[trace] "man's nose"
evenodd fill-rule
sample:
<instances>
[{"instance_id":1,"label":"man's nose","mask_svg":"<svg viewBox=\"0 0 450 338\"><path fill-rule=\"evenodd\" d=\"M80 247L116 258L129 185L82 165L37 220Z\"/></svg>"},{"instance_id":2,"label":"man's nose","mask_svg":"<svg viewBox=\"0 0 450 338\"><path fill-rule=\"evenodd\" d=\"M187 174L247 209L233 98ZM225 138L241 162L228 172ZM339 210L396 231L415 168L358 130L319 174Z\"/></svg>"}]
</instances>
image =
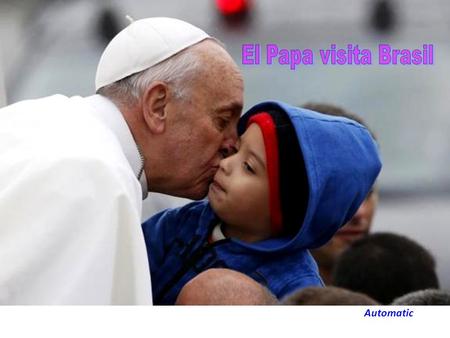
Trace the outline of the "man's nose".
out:
<instances>
[{"instance_id":1,"label":"man's nose","mask_svg":"<svg viewBox=\"0 0 450 338\"><path fill-rule=\"evenodd\" d=\"M367 207L366 204L366 199L359 208L352 218L352 220L353 222L350 223L359 224L360 221L366 217L366 211Z\"/></svg>"},{"instance_id":2,"label":"man's nose","mask_svg":"<svg viewBox=\"0 0 450 338\"><path fill-rule=\"evenodd\" d=\"M226 146L222 148L221 147L220 151L219 151L222 158L223 159L224 159L232 155L236 152L236 148L233 146Z\"/></svg>"},{"instance_id":3,"label":"man's nose","mask_svg":"<svg viewBox=\"0 0 450 338\"><path fill-rule=\"evenodd\" d=\"M358 225L362 217L361 217L362 215L360 211L360 209L358 209L356 213L354 215L351 220L350 225Z\"/></svg>"},{"instance_id":4,"label":"man's nose","mask_svg":"<svg viewBox=\"0 0 450 338\"><path fill-rule=\"evenodd\" d=\"M229 156L233 154L235 151L238 138L237 129L233 128L225 137L220 150L221 154L224 158Z\"/></svg>"}]
</instances>

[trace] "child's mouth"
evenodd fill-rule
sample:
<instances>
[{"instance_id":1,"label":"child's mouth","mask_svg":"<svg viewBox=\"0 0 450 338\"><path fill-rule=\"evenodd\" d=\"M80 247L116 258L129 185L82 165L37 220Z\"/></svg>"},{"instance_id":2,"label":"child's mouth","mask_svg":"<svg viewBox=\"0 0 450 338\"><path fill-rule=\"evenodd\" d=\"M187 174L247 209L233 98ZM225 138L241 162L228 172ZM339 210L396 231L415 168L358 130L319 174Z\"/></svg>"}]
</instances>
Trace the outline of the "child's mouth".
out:
<instances>
[{"instance_id":1,"label":"child's mouth","mask_svg":"<svg viewBox=\"0 0 450 338\"><path fill-rule=\"evenodd\" d=\"M216 180L212 180L214 181L211 184L211 188L215 190L216 191L222 192L226 192L225 190L220 183L219 184Z\"/></svg>"}]
</instances>

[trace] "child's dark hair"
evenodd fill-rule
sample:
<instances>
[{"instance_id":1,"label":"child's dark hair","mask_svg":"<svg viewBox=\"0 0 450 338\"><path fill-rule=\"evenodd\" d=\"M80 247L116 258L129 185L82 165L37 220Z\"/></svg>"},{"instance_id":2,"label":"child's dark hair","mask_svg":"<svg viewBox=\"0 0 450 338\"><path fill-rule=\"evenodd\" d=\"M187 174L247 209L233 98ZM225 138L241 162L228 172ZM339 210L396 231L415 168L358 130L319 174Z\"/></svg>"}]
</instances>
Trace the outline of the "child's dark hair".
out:
<instances>
[{"instance_id":1,"label":"child's dark hair","mask_svg":"<svg viewBox=\"0 0 450 338\"><path fill-rule=\"evenodd\" d=\"M282 112L269 112L275 121L278 140L280 169L280 195L283 218L283 230L282 235L291 237L298 233L299 229L302 225L307 208L309 192L309 188L305 166L303 155L296 132L288 116Z\"/></svg>"},{"instance_id":2,"label":"child's dark hair","mask_svg":"<svg viewBox=\"0 0 450 338\"><path fill-rule=\"evenodd\" d=\"M435 261L431 254L423 247L414 241L403 236L390 233L379 233L369 235L355 242L341 255L336 264L333 274L333 284L337 286L366 294L383 304L389 304L396 298L413 291L431 288L439 288L438 280L435 270Z\"/></svg>"},{"instance_id":3,"label":"child's dark hair","mask_svg":"<svg viewBox=\"0 0 450 338\"><path fill-rule=\"evenodd\" d=\"M297 291L287 296L282 302L283 305L379 305L376 301L364 294L347 290L346 289L330 286L332 287L308 287Z\"/></svg>"}]
</instances>

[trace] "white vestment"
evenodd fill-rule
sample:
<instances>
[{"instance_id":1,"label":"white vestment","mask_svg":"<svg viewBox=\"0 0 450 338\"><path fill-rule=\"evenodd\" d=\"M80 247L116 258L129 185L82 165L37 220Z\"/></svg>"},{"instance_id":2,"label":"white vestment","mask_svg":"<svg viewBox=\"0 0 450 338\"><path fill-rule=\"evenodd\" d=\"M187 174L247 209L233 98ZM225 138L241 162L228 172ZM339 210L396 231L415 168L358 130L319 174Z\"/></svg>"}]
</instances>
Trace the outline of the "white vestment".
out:
<instances>
[{"instance_id":1,"label":"white vestment","mask_svg":"<svg viewBox=\"0 0 450 338\"><path fill-rule=\"evenodd\" d=\"M24 101L0 109L0 304L151 304L151 283L145 244L141 228L142 197L147 194L143 161L122 114L110 101L98 95L86 98L56 95L41 99Z\"/></svg>"}]
</instances>

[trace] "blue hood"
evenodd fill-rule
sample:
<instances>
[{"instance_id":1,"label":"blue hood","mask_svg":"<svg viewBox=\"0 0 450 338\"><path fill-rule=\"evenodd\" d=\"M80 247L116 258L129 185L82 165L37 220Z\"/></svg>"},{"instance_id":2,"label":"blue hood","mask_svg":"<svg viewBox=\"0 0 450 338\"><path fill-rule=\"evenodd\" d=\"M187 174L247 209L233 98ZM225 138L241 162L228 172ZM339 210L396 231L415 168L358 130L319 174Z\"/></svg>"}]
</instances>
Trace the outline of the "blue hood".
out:
<instances>
[{"instance_id":1,"label":"blue hood","mask_svg":"<svg viewBox=\"0 0 450 338\"><path fill-rule=\"evenodd\" d=\"M352 120L343 117L331 116L300 108L276 101L266 101L255 106L242 116L239 125L239 134L243 133L249 117L258 112L276 110L285 112L289 117L295 129L303 155L309 187L309 194L306 213L298 233L292 238L281 238L271 239L255 243L247 243L237 240L232 240L243 248L262 252L287 251L320 247L331 239L335 232L354 215L372 187L382 167L377 144L364 126Z\"/></svg>"}]
</instances>

